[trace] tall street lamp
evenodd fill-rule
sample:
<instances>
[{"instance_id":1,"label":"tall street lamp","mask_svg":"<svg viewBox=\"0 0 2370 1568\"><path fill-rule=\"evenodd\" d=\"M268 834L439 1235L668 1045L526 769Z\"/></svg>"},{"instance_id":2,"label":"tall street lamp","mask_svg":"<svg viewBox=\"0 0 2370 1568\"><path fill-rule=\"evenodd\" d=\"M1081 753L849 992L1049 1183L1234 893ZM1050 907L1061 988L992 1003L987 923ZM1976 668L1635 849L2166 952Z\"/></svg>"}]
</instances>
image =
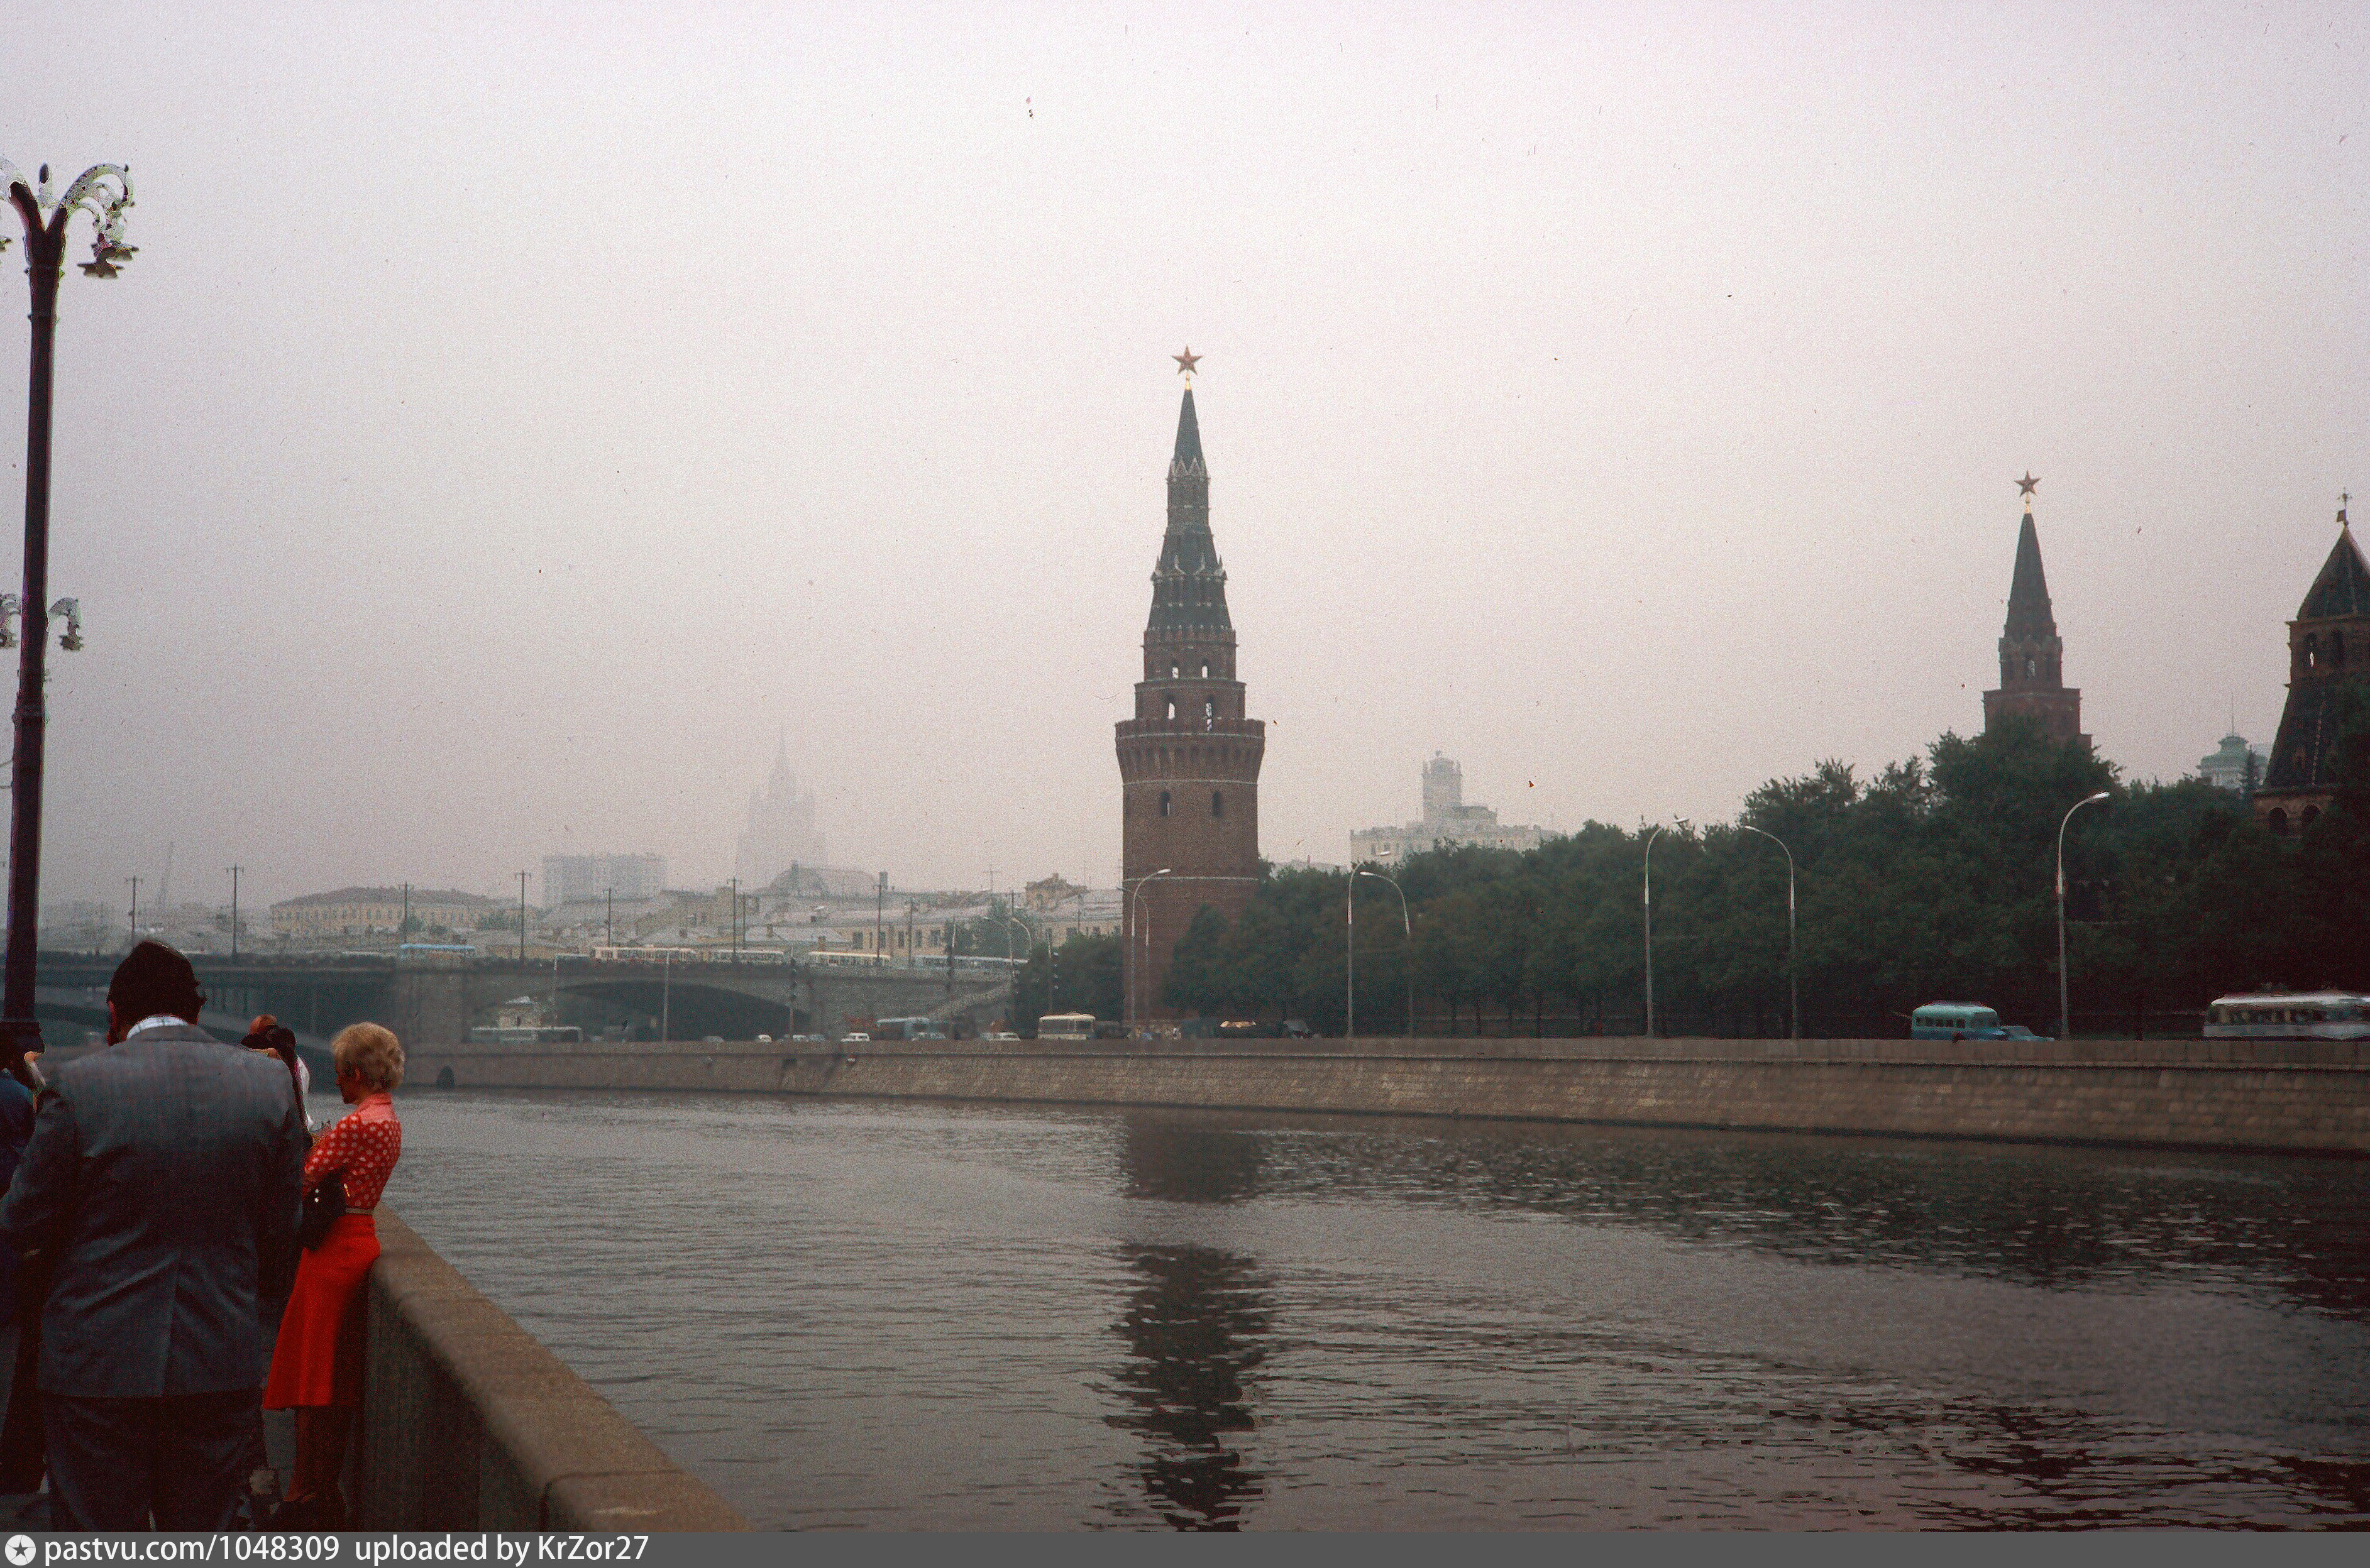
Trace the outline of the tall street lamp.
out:
<instances>
[{"instance_id":1,"label":"tall street lamp","mask_svg":"<svg viewBox=\"0 0 2370 1568\"><path fill-rule=\"evenodd\" d=\"M1132 1030L1145 1013L1136 981L1142 968L1148 968L1149 933L1142 925L1140 899L1145 887L1150 880L1171 875L1172 868L1161 868L1138 879L1130 894L1129 940L1123 953L1124 974L1123 979L1127 995L1128 1024ZM1135 950L1140 940L1145 949L1145 957L1141 966L1136 962Z\"/></svg>"},{"instance_id":2,"label":"tall street lamp","mask_svg":"<svg viewBox=\"0 0 2370 1568\"><path fill-rule=\"evenodd\" d=\"M1022 933L1027 944L1033 946L1033 933L1024 921L1007 915L993 916L1005 926L1007 949L1007 957L1008 964L1013 962L1011 930L1017 927Z\"/></svg>"},{"instance_id":3,"label":"tall street lamp","mask_svg":"<svg viewBox=\"0 0 2370 1568\"><path fill-rule=\"evenodd\" d=\"M2100 791L2086 797L2070 807L2062 820L2056 846L2055 885L2061 1010L2058 1038L2071 1038L2065 912L2066 886L2063 861L2065 832L2075 813L2085 807L2107 801L2111 792Z\"/></svg>"},{"instance_id":4,"label":"tall street lamp","mask_svg":"<svg viewBox=\"0 0 2370 1568\"><path fill-rule=\"evenodd\" d=\"M238 914L240 866L235 865L227 869L232 878L230 941L230 956L233 961L236 960L238 950Z\"/></svg>"},{"instance_id":5,"label":"tall street lamp","mask_svg":"<svg viewBox=\"0 0 2370 1568\"><path fill-rule=\"evenodd\" d=\"M1800 1040L1798 972L1796 959L1796 895L1795 864L1789 847L1775 834L1751 825L1739 823L1744 830L1754 832L1777 843L1785 853L1789 870L1788 912L1789 1001L1789 1038Z\"/></svg>"},{"instance_id":6,"label":"tall street lamp","mask_svg":"<svg viewBox=\"0 0 2370 1568\"><path fill-rule=\"evenodd\" d=\"M32 1090L40 1088L40 1075L23 1058L42 1046L35 1012L41 802L46 721L45 672L50 617L71 608L49 606L47 578L55 313L67 232L75 212L88 213L96 228L92 258L80 267L91 278L112 278L135 250L123 243L122 218L133 199L127 167L98 165L79 175L61 198L52 196L46 165L37 186L5 158L0 158L0 178L23 224L31 303L22 608L24 629L20 648L11 782L12 809L5 990L0 990L0 1065ZM69 618L68 648L80 641Z\"/></svg>"},{"instance_id":7,"label":"tall street lamp","mask_svg":"<svg viewBox=\"0 0 2370 1568\"><path fill-rule=\"evenodd\" d=\"M1407 1005L1406 1024L1408 1037L1413 1038L1413 979L1411 922L1405 893L1396 880L1381 873L1359 868L1353 873L1352 887L1356 876L1366 876L1384 881L1398 895L1402 906L1403 932L1406 941L1403 961L1406 967Z\"/></svg>"},{"instance_id":8,"label":"tall street lamp","mask_svg":"<svg viewBox=\"0 0 2370 1568\"><path fill-rule=\"evenodd\" d=\"M1646 1036L1652 1039L1656 1032L1652 959L1653 955L1651 921L1651 857L1654 841L1669 825L1657 825L1649 836L1645 849L1641 898L1642 902L1645 969ZM1675 825L1683 829L1689 825L1687 818L1675 819Z\"/></svg>"}]
</instances>

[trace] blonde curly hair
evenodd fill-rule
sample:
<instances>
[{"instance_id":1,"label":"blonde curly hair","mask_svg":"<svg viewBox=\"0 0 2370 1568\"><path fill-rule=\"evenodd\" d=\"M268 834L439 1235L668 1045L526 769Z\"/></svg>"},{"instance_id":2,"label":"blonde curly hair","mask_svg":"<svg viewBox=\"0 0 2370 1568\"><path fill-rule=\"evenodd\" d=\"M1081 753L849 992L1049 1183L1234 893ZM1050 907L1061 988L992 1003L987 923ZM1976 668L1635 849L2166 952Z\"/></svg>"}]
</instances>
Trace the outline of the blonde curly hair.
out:
<instances>
[{"instance_id":1,"label":"blonde curly hair","mask_svg":"<svg viewBox=\"0 0 2370 1568\"><path fill-rule=\"evenodd\" d=\"M331 1043L332 1059L339 1074L351 1073L376 1091L392 1093L402 1082L406 1059L403 1047L393 1032L373 1022L351 1024L338 1034Z\"/></svg>"}]
</instances>

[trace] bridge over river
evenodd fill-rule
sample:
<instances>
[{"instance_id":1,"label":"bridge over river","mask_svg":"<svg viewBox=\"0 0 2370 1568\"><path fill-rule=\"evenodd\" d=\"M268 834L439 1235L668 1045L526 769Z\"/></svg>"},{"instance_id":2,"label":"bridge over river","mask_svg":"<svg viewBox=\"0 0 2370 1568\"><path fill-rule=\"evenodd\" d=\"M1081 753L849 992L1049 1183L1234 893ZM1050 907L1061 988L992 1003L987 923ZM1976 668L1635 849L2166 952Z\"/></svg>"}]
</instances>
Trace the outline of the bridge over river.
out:
<instances>
[{"instance_id":1,"label":"bridge over river","mask_svg":"<svg viewBox=\"0 0 2370 1568\"><path fill-rule=\"evenodd\" d=\"M256 1013L271 1013L298 1033L303 1045L323 1044L346 1024L367 1020L387 1024L409 1044L466 1040L470 1026L492 1024L496 1008L519 997L531 998L590 1036L623 1025L638 1037L749 1039L759 1034L843 1033L851 1019L926 1015L973 1035L1004 1016L1011 996L1010 973L939 966L847 965L812 960L676 963L604 961L570 955L526 961L482 957L464 962L397 960L393 956L191 956L208 997L208 1027L242 1029ZM103 993L120 956L45 951L40 957L40 1015L69 1029L104 1024ZM79 1034L63 1033L55 1045L77 1041Z\"/></svg>"}]
</instances>

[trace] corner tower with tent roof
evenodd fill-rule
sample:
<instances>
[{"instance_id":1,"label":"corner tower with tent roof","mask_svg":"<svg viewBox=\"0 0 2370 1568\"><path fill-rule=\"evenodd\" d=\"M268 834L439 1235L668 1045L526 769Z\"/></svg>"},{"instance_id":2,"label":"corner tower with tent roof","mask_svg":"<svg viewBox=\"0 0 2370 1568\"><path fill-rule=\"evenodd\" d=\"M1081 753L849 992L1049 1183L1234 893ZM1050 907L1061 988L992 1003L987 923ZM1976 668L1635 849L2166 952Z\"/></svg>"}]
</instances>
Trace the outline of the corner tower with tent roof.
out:
<instances>
[{"instance_id":1,"label":"corner tower with tent roof","mask_svg":"<svg viewBox=\"0 0 2370 1568\"><path fill-rule=\"evenodd\" d=\"M1207 905L1232 920L1248 905L1259 883L1257 784L1264 750L1264 723L1246 717L1246 690L1237 676L1237 642L1225 598L1226 577L1209 524L1209 481L1191 381L1194 354L1175 356L1187 379L1168 477L1168 528L1156 568L1133 716L1116 725L1116 750L1122 783L1124 976L1129 1020L1138 1023L1173 1015L1161 1001L1175 946L1200 909Z\"/></svg>"},{"instance_id":2,"label":"corner tower with tent roof","mask_svg":"<svg viewBox=\"0 0 2370 1568\"><path fill-rule=\"evenodd\" d=\"M2031 509L2033 492L2039 482L2029 474L2019 481L2025 509L2018 541L2005 625L1998 644L2001 686L1984 693L1985 727L1988 733L2006 716L2030 717L2053 741L2090 743L2081 730L2080 691L2064 686L2062 678L2063 641L2057 632Z\"/></svg>"},{"instance_id":3,"label":"corner tower with tent roof","mask_svg":"<svg viewBox=\"0 0 2370 1568\"><path fill-rule=\"evenodd\" d=\"M2338 538L2289 627L2290 675L2285 706L2261 784L2252 798L2256 817L2277 837L2299 833L2333 804L2347 771L2341 731L2350 695L2370 696L2361 682L2370 675L2370 569L2350 532L2344 498L2341 498ZM2350 740L2356 747L2370 743L2367 737Z\"/></svg>"}]
</instances>

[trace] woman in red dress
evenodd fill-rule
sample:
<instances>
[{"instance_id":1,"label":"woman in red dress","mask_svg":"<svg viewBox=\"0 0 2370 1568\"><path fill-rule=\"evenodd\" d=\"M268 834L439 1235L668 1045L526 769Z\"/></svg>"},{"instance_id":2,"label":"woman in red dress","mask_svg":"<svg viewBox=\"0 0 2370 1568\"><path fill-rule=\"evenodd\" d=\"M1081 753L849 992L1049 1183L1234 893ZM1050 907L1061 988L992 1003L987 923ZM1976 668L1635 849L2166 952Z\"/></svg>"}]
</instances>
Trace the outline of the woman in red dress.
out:
<instances>
[{"instance_id":1,"label":"woman in red dress","mask_svg":"<svg viewBox=\"0 0 2370 1568\"><path fill-rule=\"evenodd\" d=\"M345 1504L338 1486L351 1423L362 1393L364 1337L363 1284L380 1251L374 1222L374 1207L401 1152L401 1130L390 1097L403 1076L404 1051L393 1033L375 1024L358 1024L340 1032L331 1043L337 1084L352 1111L321 1134L305 1165L302 1189L308 1195L324 1180L341 1181L347 1207L318 1246L303 1253L277 1339L262 1405L295 1411L296 1460L282 1516L296 1509L304 1528L343 1529Z\"/></svg>"}]
</instances>

